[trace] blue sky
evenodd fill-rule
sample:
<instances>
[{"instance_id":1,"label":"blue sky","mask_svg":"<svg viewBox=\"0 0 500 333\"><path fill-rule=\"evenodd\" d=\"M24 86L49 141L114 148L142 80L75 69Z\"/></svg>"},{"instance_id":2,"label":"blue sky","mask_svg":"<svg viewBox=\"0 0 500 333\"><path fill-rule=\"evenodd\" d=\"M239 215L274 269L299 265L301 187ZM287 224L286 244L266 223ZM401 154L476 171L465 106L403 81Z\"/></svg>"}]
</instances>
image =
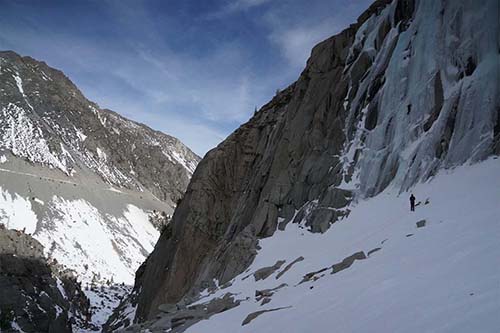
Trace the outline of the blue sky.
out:
<instances>
[{"instance_id":1,"label":"blue sky","mask_svg":"<svg viewBox=\"0 0 500 333\"><path fill-rule=\"evenodd\" d=\"M198 1L147 0L51 1L0 0L0 50L11 50L45 61L51 66L62 70L82 91L87 98L96 102L103 108L109 108L153 128L178 137L200 155L215 146L242 123L249 119L255 108L263 105L273 96L276 90L285 87L297 78L304 66L312 45L340 31L356 20L360 13L370 5L371 0L216 0Z\"/></svg>"}]
</instances>

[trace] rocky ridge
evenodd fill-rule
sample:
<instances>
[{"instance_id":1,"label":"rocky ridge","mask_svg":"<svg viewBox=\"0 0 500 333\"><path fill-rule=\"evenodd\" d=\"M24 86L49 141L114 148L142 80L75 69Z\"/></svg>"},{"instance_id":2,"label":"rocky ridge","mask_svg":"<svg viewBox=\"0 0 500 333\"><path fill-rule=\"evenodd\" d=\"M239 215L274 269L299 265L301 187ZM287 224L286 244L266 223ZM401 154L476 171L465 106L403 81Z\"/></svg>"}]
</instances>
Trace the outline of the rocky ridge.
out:
<instances>
[{"instance_id":1,"label":"rocky ridge","mask_svg":"<svg viewBox=\"0 0 500 333\"><path fill-rule=\"evenodd\" d=\"M0 121L1 148L29 161L60 170L68 176L89 169L102 177L106 182L121 187L137 190L149 190L160 199L174 204L182 195L200 158L175 138L125 118L110 110L102 109L96 104L86 99L78 89L63 73L29 57L22 57L11 51L0 52L0 106L2 114Z\"/></svg>"}]
</instances>

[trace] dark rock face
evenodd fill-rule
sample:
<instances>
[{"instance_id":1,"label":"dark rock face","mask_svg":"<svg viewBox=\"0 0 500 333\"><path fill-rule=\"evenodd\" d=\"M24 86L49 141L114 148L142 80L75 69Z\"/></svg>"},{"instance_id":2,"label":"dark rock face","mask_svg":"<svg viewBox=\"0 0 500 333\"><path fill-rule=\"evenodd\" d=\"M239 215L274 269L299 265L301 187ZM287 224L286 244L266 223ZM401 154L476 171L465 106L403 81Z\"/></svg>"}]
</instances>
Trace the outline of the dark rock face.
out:
<instances>
[{"instance_id":1,"label":"dark rock face","mask_svg":"<svg viewBox=\"0 0 500 333\"><path fill-rule=\"evenodd\" d=\"M69 321L68 312L69 304L63 298L56 286L56 281L52 278L50 268L42 261L38 259L23 258L19 258L12 255L0 255L0 307L2 310L2 317L10 316L17 325L25 332L52 332L56 333L73 332ZM5 323L3 329L8 329L12 327L9 323Z\"/></svg>"},{"instance_id":2,"label":"dark rock face","mask_svg":"<svg viewBox=\"0 0 500 333\"><path fill-rule=\"evenodd\" d=\"M69 175L81 168L87 168L98 174L106 181L112 184L132 189L147 189L160 199L174 203L182 197L199 158L177 139L125 118L110 110L100 108L94 103L86 99L74 84L60 71L29 57L22 57L11 51L0 52L0 136L2 140L0 147L31 162L58 169ZM12 138L6 134L15 132L16 136Z\"/></svg>"},{"instance_id":3,"label":"dark rock face","mask_svg":"<svg viewBox=\"0 0 500 333\"><path fill-rule=\"evenodd\" d=\"M429 1L395 0L391 1L377 1L349 28L317 45L298 80L280 93L201 161L184 197L173 216L171 233L164 233L137 278L138 306L136 320L141 321L154 318L161 304L187 303L216 278L222 285L244 271L253 260L258 246L258 239L271 236L278 228L285 228L288 222L300 223L313 232L324 232L333 223L349 213L348 204L356 197L368 197L378 194L392 183L403 191L420 180L428 178L441 168L453 167L468 160L479 161L494 153L495 142L493 127L496 122L498 101L494 86L480 87L481 78L466 81L459 74L470 50L465 42L453 45L467 27L454 21L463 8L458 2L436 3ZM331 269L336 271L366 256L360 253ZM479 39L494 40L490 30L477 30ZM480 111L473 106L486 99L493 101ZM494 80L493 75L483 73L485 81ZM443 22L429 28L428 20ZM469 71L471 79L481 71ZM492 50L481 53L490 55Z\"/></svg>"},{"instance_id":4,"label":"dark rock face","mask_svg":"<svg viewBox=\"0 0 500 333\"><path fill-rule=\"evenodd\" d=\"M427 222L426 220L421 220L417 222L416 223L417 228L421 228L425 226L426 226Z\"/></svg>"},{"instance_id":5,"label":"dark rock face","mask_svg":"<svg viewBox=\"0 0 500 333\"><path fill-rule=\"evenodd\" d=\"M36 240L21 232L12 230L0 229L0 332L16 332L20 329L27 333L59 333L72 332L73 323L81 327L91 328L87 322L89 310L89 302L82 292L78 283L68 275L55 273L43 257L42 246Z\"/></svg>"}]
</instances>

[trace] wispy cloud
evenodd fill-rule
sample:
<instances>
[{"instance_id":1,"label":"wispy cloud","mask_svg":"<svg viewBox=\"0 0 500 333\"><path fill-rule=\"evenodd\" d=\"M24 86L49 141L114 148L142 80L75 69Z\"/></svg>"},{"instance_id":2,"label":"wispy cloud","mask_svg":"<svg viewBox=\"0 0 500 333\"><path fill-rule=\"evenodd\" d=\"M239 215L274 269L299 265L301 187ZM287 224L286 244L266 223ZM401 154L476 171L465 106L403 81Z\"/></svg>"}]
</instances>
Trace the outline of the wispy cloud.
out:
<instances>
[{"instance_id":1,"label":"wispy cloud","mask_svg":"<svg viewBox=\"0 0 500 333\"><path fill-rule=\"evenodd\" d=\"M278 46L283 56L294 69L300 69L304 67L306 61L310 54L312 47L321 41L331 36L333 31L337 30L336 23L329 20L326 20L310 26L299 26L286 29L278 29L274 31L269 35L269 39Z\"/></svg>"},{"instance_id":2,"label":"wispy cloud","mask_svg":"<svg viewBox=\"0 0 500 333\"><path fill-rule=\"evenodd\" d=\"M253 90L256 81L245 69L248 60L237 43L222 43L216 48L200 57L175 52L164 45L158 44L158 49L147 48L141 43L133 43L124 36L125 45L114 43L106 45L95 45L96 41L83 38L76 38L61 31L55 31L43 27L38 29L29 25L20 28L12 29L0 23L0 28L5 34L0 35L0 47L5 48L12 48L25 55L30 55L42 60L50 59L49 64L64 71L83 91L88 98L97 102L102 107L113 109L131 118L178 137L201 155L222 140L240 123L246 120L253 111L257 99ZM51 49L65 51L52 53Z\"/></svg>"},{"instance_id":3,"label":"wispy cloud","mask_svg":"<svg viewBox=\"0 0 500 333\"><path fill-rule=\"evenodd\" d=\"M117 1L91 2L92 8L73 3L68 6L81 6L71 10L85 13L76 17L67 14L64 9L45 8L41 2L13 2L0 17L0 49L10 49L46 61L49 65L61 69L79 86L87 97L101 105L177 137L202 155L250 117L255 107L264 104L274 93L275 89L286 86L297 77L315 43L339 30L359 14L360 8L370 0L356 0L352 6L342 6L333 14L331 3L346 4L349 0L314 0L302 3L291 0L240 0L224 2L217 7L208 6L199 12L200 4L188 0L174 4L159 2L160 8L152 7L152 3L133 1ZM215 13L221 20L199 20Z\"/></svg>"},{"instance_id":4,"label":"wispy cloud","mask_svg":"<svg viewBox=\"0 0 500 333\"><path fill-rule=\"evenodd\" d=\"M270 2L270 0L239 0L231 2L225 7L228 10L233 12L236 11L246 10L253 7L259 6L265 3Z\"/></svg>"},{"instance_id":5,"label":"wispy cloud","mask_svg":"<svg viewBox=\"0 0 500 333\"><path fill-rule=\"evenodd\" d=\"M205 16L206 19L220 19L226 16L251 9L265 4L271 2L271 0L238 0L234 1L230 1L215 11L207 13Z\"/></svg>"},{"instance_id":6,"label":"wispy cloud","mask_svg":"<svg viewBox=\"0 0 500 333\"><path fill-rule=\"evenodd\" d=\"M339 1L311 2L310 7L303 7L302 10L295 8L295 10L290 8L291 4L289 3L274 7L265 12L262 17L262 21L269 29L268 39L279 48L282 55L291 67L296 71L302 69L305 65L306 61L310 54L312 47L323 40L339 32L353 22L357 17L369 4L372 0L358 0L354 1L344 0L337 0ZM295 15L289 13L295 13Z\"/></svg>"}]
</instances>

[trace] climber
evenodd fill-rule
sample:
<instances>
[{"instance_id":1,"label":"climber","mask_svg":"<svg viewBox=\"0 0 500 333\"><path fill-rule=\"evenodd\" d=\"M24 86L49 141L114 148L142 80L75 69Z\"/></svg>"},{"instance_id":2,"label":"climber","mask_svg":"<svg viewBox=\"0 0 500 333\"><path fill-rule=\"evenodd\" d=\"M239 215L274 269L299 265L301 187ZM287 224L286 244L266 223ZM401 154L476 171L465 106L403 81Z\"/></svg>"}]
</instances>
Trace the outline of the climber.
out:
<instances>
[{"instance_id":1,"label":"climber","mask_svg":"<svg viewBox=\"0 0 500 333\"><path fill-rule=\"evenodd\" d=\"M415 199L416 199L414 195L412 193L409 200L410 200L410 207L411 211L415 211Z\"/></svg>"}]
</instances>

